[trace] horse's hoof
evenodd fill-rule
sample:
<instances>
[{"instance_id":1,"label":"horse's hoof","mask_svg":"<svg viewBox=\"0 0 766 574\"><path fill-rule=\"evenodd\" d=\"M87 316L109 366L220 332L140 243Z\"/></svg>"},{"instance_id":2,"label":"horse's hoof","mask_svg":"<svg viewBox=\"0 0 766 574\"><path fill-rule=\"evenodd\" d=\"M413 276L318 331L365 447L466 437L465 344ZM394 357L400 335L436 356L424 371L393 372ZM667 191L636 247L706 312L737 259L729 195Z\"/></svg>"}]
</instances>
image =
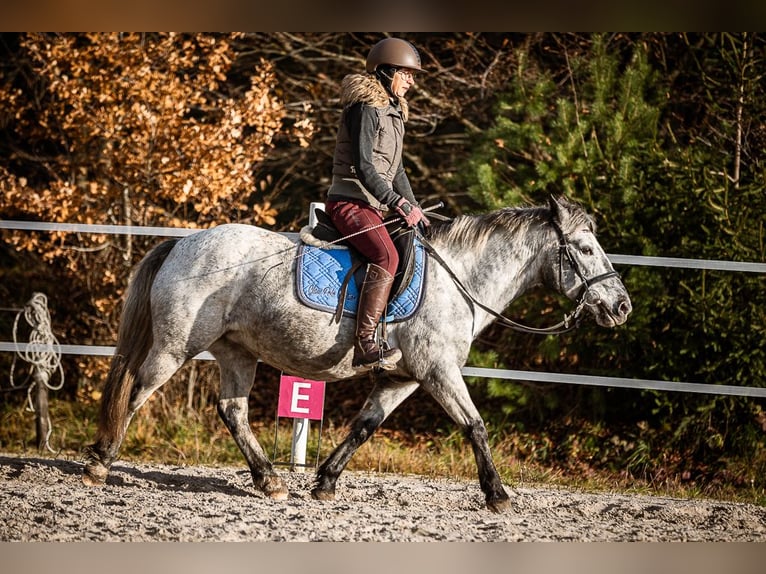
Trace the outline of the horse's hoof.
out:
<instances>
[{"instance_id":1,"label":"horse's hoof","mask_svg":"<svg viewBox=\"0 0 766 574\"><path fill-rule=\"evenodd\" d=\"M88 463L85 467L83 472L82 479L83 484L90 487L99 487L104 485L108 474L108 468L99 463Z\"/></svg>"},{"instance_id":2,"label":"horse's hoof","mask_svg":"<svg viewBox=\"0 0 766 574\"><path fill-rule=\"evenodd\" d=\"M511 509L511 503L510 498L506 496L505 498L499 498L491 500L487 500L487 508L491 511L499 514L507 511Z\"/></svg>"},{"instance_id":3,"label":"horse's hoof","mask_svg":"<svg viewBox=\"0 0 766 574\"><path fill-rule=\"evenodd\" d=\"M275 476L264 478L260 489L267 497L273 500L287 500L289 492L287 487L279 476Z\"/></svg>"},{"instance_id":4,"label":"horse's hoof","mask_svg":"<svg viewBox=\"0 0 766 574\"><path fill-rule=\"evenodd\" d=\"M335 499L335 492L330 490L321 490L316 488L311 491L311 495L313 499L323 501L331 501Z\"/></svg>"},{"instance_id":5,"label":"horse's hoof","mask_svg":"<svg viewBox=\"0 0 766 574\"><path fill-rule=\"evenodd\" d=\"M268 492L266 494L270 499L279 501L286 500L289 494L288 490L285 487L283 490Z\"/></svg>"}]
</instances>

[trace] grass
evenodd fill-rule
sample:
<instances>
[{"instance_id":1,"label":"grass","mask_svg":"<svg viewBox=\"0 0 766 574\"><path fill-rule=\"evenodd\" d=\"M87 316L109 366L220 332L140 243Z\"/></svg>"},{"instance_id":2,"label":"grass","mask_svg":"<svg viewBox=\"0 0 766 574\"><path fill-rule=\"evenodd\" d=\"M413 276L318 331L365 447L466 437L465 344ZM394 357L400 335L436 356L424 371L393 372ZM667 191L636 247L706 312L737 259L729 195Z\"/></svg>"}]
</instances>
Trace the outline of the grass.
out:
<instances>
[{"instance_id":1,"label":"grass","mask_svg":"<svg viewBox=\"0 0 766 574\"><path fill-rule=\"evenodd\" d=\"M658 495L679 498L706 498L766 505L766 489L752 483L749 488L723 484L701 485L676 476L649 477L635 476L625 471L609 472L593 468L582 462L565 468L538 463L520 454L518 437L495 434L490 441L496 466L504 482L513 488L534 487L560 487L590 492L616 492ZM167 464L246 467L244 459L211 404L198 411L170 407L160 395L135 415L120 453L121 460ZM476 467L471 447L459 432L443 432L420 436L383 427L357 451L348 466L348 470L416 475L462 480L477 480ZM62 400L52 400L50 406L52 433L49 441L53 451L37 452L33 414L26 409L26 405L4 406L0 412L0 451L15 454L80 459L83 446L92 442L96 425L96 409L94 405ZM273 418L270 423L253 422L253 431L269 458L276 462L289 463L292 423L287 419L280 419L275 449L275 426ZM309 439L307 462L312 463L316 460L318 445L320 462L344 438L349 428L326 421L319 441L318 423L313 424Z\"/></svg>"}]
</instances>

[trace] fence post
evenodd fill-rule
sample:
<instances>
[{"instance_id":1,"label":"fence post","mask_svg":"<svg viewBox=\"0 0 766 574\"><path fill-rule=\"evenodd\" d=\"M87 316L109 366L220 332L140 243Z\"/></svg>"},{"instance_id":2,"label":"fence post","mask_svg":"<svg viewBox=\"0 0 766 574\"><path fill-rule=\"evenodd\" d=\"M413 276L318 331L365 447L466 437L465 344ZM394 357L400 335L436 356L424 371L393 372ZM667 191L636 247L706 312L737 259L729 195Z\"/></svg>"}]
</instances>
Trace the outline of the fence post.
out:
<instances>
[{"instance_id":1,"label":"fence post","mask_svg":"<svg viewBox=\"0 0 766 574\"><path fill-rule=\"evenodd\" d=\"M48 440L51 429L49 413L49 390L48 383L50 376L50 372L34 364L32 378L36 387L35 392L35 398L34 402L36 437L38 451L41 451L48 446Z\"/></svg>"}]
</instances>

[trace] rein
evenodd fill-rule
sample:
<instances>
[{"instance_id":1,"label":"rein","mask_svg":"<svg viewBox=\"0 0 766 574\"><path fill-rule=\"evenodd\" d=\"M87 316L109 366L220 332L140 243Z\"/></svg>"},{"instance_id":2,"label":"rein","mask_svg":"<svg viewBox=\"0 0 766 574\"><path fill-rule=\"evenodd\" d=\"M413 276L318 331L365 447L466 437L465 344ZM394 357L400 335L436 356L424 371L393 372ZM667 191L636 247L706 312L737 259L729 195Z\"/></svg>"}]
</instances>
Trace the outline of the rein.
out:
<instances>
[{"instance_id":1,"label":"rein","mask_svg":"<svg viewBox=\"0 0 766 574\"><path fill-rule=\"evenodd\" d=\"M563 278L563 262L565 257L582 281L582 288L575 308L572 312L565 314L563 320L556 324L545 328L530 327L519 323L501 314L477 300L416 226L416 233L426 250L445 270L469 302L492 316L502 325L516 331L529 334L546 335L557 335L569 332L578 327L581 320L580 315L585 306L597 303L587 301L592 286L611 277L619 277L619 273L613 270L590 279L586 278L580 269L570 250L570 246L565 235L556 222L551 221L559 240L559 285Z\"/></svg>"}]
</instances>

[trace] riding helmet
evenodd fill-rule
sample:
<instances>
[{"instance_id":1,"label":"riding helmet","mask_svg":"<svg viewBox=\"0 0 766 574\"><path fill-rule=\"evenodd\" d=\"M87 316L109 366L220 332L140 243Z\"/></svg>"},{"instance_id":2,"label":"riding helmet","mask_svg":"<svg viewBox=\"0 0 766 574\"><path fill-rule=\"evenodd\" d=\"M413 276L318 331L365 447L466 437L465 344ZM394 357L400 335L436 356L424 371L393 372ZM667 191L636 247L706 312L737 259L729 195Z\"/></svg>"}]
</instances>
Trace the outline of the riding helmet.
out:
<instances>
[{"instance_id":1,"label":"riding helmet","mask_svg":"<svg viewBox=\"0 0 766 574\"><path fill-rule=\"evenodd\" d=\"M386 38L376 43L371 49L367 57L366 64L366 71L369 73L374 73L380 65L387 64L396 68L406 68L414 70L421 71L421 61L420 56L416 48L409 42L405 40L397 38Z\"/></svg>"}]
</instances>

